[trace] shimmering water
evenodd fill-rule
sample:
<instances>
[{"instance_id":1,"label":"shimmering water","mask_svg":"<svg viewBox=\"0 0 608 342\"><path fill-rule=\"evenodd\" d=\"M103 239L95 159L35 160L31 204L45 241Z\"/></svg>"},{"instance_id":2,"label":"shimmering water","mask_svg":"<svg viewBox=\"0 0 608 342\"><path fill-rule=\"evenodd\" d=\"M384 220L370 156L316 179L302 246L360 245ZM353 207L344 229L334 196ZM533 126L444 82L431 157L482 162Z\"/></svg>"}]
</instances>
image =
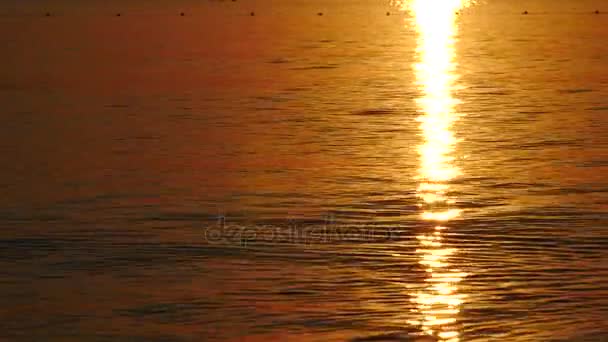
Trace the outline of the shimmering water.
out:
<instances>
[{"instance_id":1,"label":"shimmering water","mask_svg":"<svg viewBox=\"0 0 608 342\"><path fill-rule=\"evenodd\" d=\"M243 1L94 3L9 2L1 7L0 25L4 62L0 67L0 102L2 106L0 184L0 340L116 341L310 341L421 340L426 335L445 341L608 341L608 144L608 30L606 23L608 9L602 1L548 1L518 2L496 0L458 9L423 5L409 13L383 1Z\"/></svg>"}]
</instances>

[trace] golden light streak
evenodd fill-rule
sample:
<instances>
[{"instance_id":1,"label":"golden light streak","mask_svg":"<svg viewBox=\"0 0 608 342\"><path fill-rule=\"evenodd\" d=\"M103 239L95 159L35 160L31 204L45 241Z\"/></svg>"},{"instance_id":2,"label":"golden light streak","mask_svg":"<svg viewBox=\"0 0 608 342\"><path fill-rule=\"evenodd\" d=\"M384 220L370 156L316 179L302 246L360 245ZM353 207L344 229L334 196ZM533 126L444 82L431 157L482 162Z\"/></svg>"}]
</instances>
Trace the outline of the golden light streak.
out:
<instances>
[{"instance_id":1,"label":"golden light streak","mask_svg":"<svg viewBox=\"0 0 608 342\"><path fill-rule=\"evenodd\" d=\"M447 221L456 217L460 216L461 211L458 209L448 209L450 210L440 211L427 211L422 213L422 217L424 220L437 221ZM428 202L431 203L433 202Z\"/></svg>"},{"instance_id":2,"label":"golden light streak","mask_svg":"<svg viewBox=\"0 0 608 342\"><path fill-rule=\"evenodd\" d=\"M452 130L452 125L460 118L455 109L459 102L453 95L457 75L455 71L454 52L457 12L469 5L471 1L461 0L412 0L396 2L401 8L410 12L418 35L417 50L418 62L413 66L416 76L416 84L422 95L417 101L421 114L418 119L423 142L418 148L420 163L418 174L419 185L417 191L423 210L421 217L424 221L445 223L460 216L460 209L449 207L455 202L450 193L450 182L461 174L460 169L454 165L454 156L457 140ZM428 275L424 288L412 294L412 300L416 305L415 313L421 317L408 323L418 326L425 334L434 336L441 341L457 342L460 338L456 324L459 311L465 296L459 293L457 284L468 274L452 267L450 257L457 253L457 249L444 247L441 232L448 227L436 225L432 231L417 237L421 247L416 251L420 256L419 262L425 269Z\"/></svg>"}]
</instances>

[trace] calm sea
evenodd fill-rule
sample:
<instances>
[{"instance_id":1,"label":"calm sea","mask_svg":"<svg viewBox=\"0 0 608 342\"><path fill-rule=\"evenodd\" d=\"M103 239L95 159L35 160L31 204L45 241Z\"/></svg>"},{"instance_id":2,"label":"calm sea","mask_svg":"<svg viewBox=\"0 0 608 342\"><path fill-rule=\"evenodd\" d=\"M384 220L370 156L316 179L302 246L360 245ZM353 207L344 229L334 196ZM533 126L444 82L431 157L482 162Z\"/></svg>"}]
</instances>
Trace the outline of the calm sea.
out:
<instances>
[{"instance_id":1,"label":"calm sea","mask_svg":"<svg viewBox=\"0 0 608 342\"><path fill-rule=\"evenodd\" d=\"M408 12L381 0L240 1L124 2L11 1L1 4L0 129L0 340L28 341L422 341L428 338L444 341L607 341L608 337L608 2L602 1L527 1L485 0L468 7L447 7L449 2L421 1Z\"/></svg>"}]
</instances>

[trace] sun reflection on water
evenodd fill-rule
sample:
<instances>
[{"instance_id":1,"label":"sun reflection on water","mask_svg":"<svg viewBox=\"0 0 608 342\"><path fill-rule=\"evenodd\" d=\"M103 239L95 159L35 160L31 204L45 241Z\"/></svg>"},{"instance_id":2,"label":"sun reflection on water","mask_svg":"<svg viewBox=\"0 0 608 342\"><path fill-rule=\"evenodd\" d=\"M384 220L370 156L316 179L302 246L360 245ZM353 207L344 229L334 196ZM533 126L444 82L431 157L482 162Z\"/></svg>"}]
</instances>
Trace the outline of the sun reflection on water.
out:
<instances>
[{"instance_id":1,"label":"sun reflection on water","mask_svg":"<svg viewBox=\"0 0 608 342\"><path fill-rule=\"evenodd\" d=\"M460 340L460 334L456 324L459 311L465 296L458 291L458 284L467 275L451 264L450 260L458 250L444 246L442 233L447 227L449 221L461 215L460 209L453 208L454 199L450 195L450 182L460 175L460 170L454 163L454 152L457 141L452 130L452 126L459 116L455 109L458 101L453 95L456 80L454 42L455 41L457 12L469 5L469 1L461 0L413 0L401 3L402 8L410 12L418 34L417 49L418 62L414 66L417 84L422 95L417 101L421 114L418 118L423 142L418 149L420 164L418 175L419 181L417 195L421 200L422 213L421 218L434 224L429 232L417 236L420 246L417 250L420 264L425 268L427 275L424 286L412 294L412 301L416 304L415 313L418 319L408 322L420 328L426 334L435 336L442 341L456 342Z\"/></svg>"}]
</instances>

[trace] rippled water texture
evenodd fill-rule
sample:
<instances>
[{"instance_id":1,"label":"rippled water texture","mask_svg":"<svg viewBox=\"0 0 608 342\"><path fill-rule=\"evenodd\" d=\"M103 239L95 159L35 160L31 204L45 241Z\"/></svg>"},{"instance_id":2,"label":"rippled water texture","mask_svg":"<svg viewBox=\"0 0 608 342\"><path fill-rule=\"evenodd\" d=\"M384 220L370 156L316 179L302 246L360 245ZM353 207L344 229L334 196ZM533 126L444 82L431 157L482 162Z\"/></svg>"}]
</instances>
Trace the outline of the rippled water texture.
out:
<instances>
[{"instance_id":1,"label":"rippled water texture","mask_svg":"<svg viewBox=\"0 0 608 342\"><path fill-rule=\"evenodd\" d=\"M425 341L608 341L608 67L608 7L601 1L527 1L488 0L468 6L462 1L410 1L409 6L369 0L150 2L88 2L78 5L41 1L9 2L0 6L0 28L4 61L0 67L0 101L2 105L0 185L0 339L24 341Z\"/></svg>"}]
</instances>

